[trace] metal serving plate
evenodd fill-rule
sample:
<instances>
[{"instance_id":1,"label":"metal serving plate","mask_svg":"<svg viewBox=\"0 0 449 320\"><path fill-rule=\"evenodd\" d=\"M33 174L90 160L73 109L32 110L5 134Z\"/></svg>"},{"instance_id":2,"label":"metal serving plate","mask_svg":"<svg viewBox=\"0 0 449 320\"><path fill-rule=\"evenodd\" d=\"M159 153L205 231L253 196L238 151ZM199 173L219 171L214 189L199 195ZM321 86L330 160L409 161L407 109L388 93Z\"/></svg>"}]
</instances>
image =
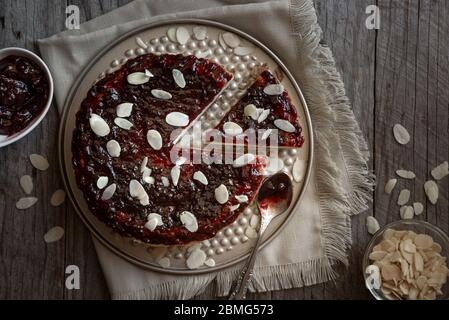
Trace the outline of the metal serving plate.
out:
<instances>
[{"instance_id":1,"label":"metal serving plate","mask_svg":"<svg viewBox=\"0 0 449 320\"><path fill-rule=\"evenodd\" d=\"M263 63L278 76L289 93L293 104L296 106L300 123L303 128L305 143L301 149L279 148L279 158L285 163L283 170L291 176L291 168L297 157L308 162L306 176L301 183L294 183L294 200L287 213L274 220L264 236L262 247L279 234L293 214L299 214L298 209L299 203L310 176L313 154L313 141L311 121L304 97L293 77L276 55L254 38L239 30L216 22L192 19L186 19L153 24L141 27L126 34L107 46L88 64L71 89L65 103L59 135L59 160L64 182L70 199L82 220L98 240L111 250L123 258L142 267L161 272L175 274L197 274L215 271L232 265L246 258L254 242L249 230L257 221L258 210L254 203L247 208L234 223L223 229L212 239L198 243L193 243L186 246L152 246L117 234L95 217L88 208L83 195L77 186L72 165L71 141L75 123L75 116L90 87L101 77L120 68L129 59L145 53L168 53L197 54L210 53L207 58L222 65L235 76L219 97L201 117L202 122L211 127L215 126L237 99L244 94L244 88L250 84L250 76ZM207 29L207 39L202 41L196 40L192 37L185 45L174 43L166 36L169 28L186 27L191 34L194 27L201 26ZM219 35L226 32L234 33L241 41L240 46L253 47L253 51L249 55L237 56L231 48L224 49L220 44ZM187 269L186 260L193 248L201 248L216 264L212 267L206 266L193 270ZM170 267L162 267L159 262L165 257L170 259ZM145 41L146 45L141 44L137 37Z\"/></svg>"}]
</instances>

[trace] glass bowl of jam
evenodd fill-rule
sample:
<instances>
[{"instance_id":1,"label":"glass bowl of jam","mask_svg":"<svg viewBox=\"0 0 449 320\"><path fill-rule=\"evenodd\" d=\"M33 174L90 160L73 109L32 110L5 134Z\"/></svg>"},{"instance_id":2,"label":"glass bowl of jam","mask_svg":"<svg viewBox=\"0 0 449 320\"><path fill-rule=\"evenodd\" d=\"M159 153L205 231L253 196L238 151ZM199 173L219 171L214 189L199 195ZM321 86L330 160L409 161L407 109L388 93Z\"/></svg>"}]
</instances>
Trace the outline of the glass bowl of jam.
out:
<instances>
[{"instance_id":1,"label":"glass bowl of jam","mask_svg":"<svg viewBox=\"0 0 449 320\"><path fill-rule=\"evenodd\" d=\"M51 104L54 90L52 77L48 68L41 58L32 52L21 48L5 48L0 50L0 148L10 144L24 137L30 132L40 123L47 113Z\"/></svg>"}]
</instances>

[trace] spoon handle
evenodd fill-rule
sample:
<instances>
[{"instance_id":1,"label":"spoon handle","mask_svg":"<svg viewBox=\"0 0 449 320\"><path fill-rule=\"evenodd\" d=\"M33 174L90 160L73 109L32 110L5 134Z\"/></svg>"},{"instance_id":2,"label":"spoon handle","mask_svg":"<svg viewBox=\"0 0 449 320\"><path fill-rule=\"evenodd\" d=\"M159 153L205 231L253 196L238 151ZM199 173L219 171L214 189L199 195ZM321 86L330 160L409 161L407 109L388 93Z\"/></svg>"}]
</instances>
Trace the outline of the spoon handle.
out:
<instances>
[{"instance_id":1,"label":"spoon handle","mask_svg":"<svg viewBox=\"0 0 449 320\"><path fill-rule=\"evenodd\" d=\"M258 234L256 242L252 250L250 257L245 266L242 270L236 283L229 297L229 300L242 300L246 299L246 295L250 280L253 275L253 271L257 255L258 249L261 243L262 236L272 219L272 216L268 215L262 215L262 219L260 228L260 232Z\"/></svg>"}]
</instances>

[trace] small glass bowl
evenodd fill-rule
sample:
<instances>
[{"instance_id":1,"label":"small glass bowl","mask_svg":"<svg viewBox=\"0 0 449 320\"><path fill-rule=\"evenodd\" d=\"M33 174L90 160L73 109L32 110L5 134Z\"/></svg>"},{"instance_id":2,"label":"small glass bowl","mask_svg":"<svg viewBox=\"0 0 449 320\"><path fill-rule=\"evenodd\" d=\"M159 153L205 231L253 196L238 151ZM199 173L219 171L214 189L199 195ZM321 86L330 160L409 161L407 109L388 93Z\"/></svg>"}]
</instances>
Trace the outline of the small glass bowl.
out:
<instances>
[{"instance_id":1,"label":"small glass bowl","mask_svg":"<svg viewBox=\"0 0 449 320\"><path fill-rule=\"evenodd\" d=\"M371 263L369 256L375 246L380 243L383 239L384 232L388 229L391 229L401 231L413 231L418 234L426 234L432 237L434 241L439 244L442 248L441 256L445 257L449 257L449 238L447 234L437 227L424 221L418 220L401 220L389 224L380 229L373 237L366 248L363 260L363 271L365 282L368 276L365 272L366 269ZM373 288L367 288L376 300L391 300L383 294L381 290L377 290ZM437 300L449 300L449 285L447 282L442 289L443 295L437 296Z\"/></svg>"}]
</instances>

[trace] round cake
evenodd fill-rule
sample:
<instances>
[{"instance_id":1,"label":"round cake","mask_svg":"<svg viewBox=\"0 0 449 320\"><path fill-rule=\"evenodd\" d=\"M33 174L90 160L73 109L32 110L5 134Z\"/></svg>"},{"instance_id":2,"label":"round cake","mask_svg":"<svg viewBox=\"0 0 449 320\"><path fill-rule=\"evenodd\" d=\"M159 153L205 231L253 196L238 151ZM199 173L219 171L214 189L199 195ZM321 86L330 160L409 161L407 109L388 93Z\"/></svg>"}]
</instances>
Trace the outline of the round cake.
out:
<instances>
[{"instance_id":1,"label":"round cake","mask_svg":"<svg viewBox=\"0 0 449 320\"><path fill-rule=\"evenodd\" d=\"M145 54L129 61L118 70L107 75L92 86L78 110L72 144L73 164L78 185L83 194L91 212L121 235L152 244L174 245L209 239L226 226L235 221L239 215L254 199L264 178L265 158L246 154L232 163L226 164L203 161L199 163L191 160L195 157L178 157L175 161L172 155L177 146L173 143L185 137L186 131L208 108L226 87L233 76L221 66L211 61L193 56L162 54ZM252 90L241 99L246 104L259 105L256 109L279 110L280 105L283 111L273 112L261 121L255 120L261 128L266 121L267 127L277 126L285 129L288 134L280 134L281 145L297 147L302 144L301 128L287 92L280 86L272 74L268 73L269 82L278 86L277 93L259 85L261 93L257 94ZM233 116L244 105L238 102L225 117ZM203 151L191 149L189 155L199 152L204 160L211 156ZM249 120L239 121L243 131L252 126ZM291 126L287 125L281 121L291 122ZM222 122L216 128L222 130Z\"/></svg>"}]
</instances>

